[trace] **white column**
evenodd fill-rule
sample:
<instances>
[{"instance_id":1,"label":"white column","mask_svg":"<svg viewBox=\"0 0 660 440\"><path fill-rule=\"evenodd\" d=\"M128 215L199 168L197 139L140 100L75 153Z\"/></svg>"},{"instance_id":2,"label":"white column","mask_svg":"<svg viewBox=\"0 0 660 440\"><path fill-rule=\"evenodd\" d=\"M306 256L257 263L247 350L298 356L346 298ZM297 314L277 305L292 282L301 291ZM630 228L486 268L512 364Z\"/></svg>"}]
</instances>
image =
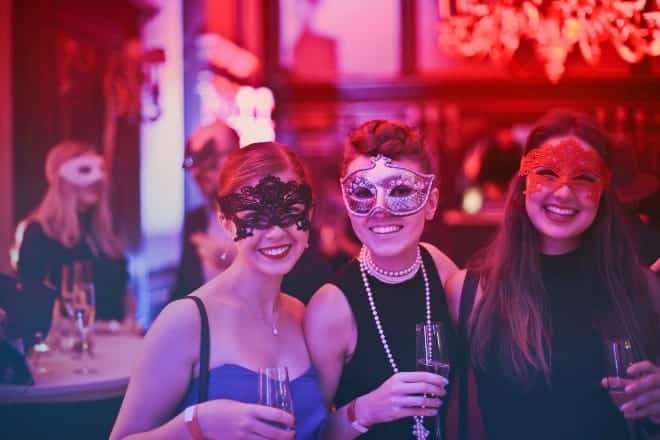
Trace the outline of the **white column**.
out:
<instances>
[{"instance_id":1,"label":"white column","mask_svg":"<svg viewBox=\"0 0 660 440\"><path fill-rule=\"evenodd\" d=\"M138 313L142 321L152 318L148 315L151 304L166 299L166 287L155 289L147 283L147 275L156 270L176 265L179 257L180 235L184 212L184 192L182 163L184 143L183 54L182 0L151 0L152 4L159 8L159 13L146 23L142 31L142 42L145 48L164 48L167 61L158 67L158 75L162 113L159 120L141 125L141 165L140 176L142 251L132 264L132 269L138 277Z\"/></svg>"}]
</instances>

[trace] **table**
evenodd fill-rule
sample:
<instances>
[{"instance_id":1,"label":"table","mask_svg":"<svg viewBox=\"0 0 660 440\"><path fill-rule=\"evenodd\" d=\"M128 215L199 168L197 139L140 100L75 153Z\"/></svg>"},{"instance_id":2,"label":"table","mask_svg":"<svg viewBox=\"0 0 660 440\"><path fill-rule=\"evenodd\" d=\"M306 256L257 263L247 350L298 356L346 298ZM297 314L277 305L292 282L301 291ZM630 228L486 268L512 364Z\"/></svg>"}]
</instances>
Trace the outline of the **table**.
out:
<instances>
[{"instance_id":1,"label":"table","mask_svg":"<svg viewBox=\"0 0 660 440\"><path fill-rule=\"evenodd\" d=\"M109 399L122 396L126 389L133 364L142 347L142 337L136 334L94 334L93 345L94 358L87 360L87 365L97 371L93 374L77 374L73 372L82 363L72 358L72 354L54 351L42 356L40 363L49 370L43 374L34 374L35 386L0 385L0 404L32 403L75 402Z\"/></svg>"},{"instance_id":2,"label":"table","mask_svg":"<svg viewBox=\"0 0 660 440\"><path fill-rule=\"evenodd\" d=\"M55 351L41 358L40 364L49 368L47 374L34 374L35 386L0 386L0 437L7 440L40 440L48 438L80 439L107 439L109 435L120 407L134 361L142 348L142 337L126 333L105 334L97 334L93 336L95 358L88 360L88 365L98 371L94 374L83 375L72 372L80 365L79 361L72 359L72 354Z\"/></svg>"}]
</instances>

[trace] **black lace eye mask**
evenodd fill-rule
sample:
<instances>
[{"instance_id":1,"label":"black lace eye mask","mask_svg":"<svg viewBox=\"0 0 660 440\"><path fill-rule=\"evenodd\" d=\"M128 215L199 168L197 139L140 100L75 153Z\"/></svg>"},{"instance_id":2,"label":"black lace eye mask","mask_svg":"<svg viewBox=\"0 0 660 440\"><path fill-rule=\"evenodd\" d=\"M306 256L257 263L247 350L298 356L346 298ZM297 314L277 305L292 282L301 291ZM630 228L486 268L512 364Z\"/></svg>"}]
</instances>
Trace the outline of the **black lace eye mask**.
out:
<instances>
[{"instance_id":1,"label":"black lace eye mask","mask_svg":"<svg viewBox=\"0 0 660 440\"><path fill-rule=\"evenodd\" d=\"M284 228L295 224L299 230L310 230L309 215L312 205L311 187L306 184L300 184L294 181L284 182L278 177L269 175L262 178L256 186L244 186L238 192L217 198L222 213L236 225L237 231L236 241L253 235L254 229L267 229L276 225Z\"/></svg>"}]
</instances>

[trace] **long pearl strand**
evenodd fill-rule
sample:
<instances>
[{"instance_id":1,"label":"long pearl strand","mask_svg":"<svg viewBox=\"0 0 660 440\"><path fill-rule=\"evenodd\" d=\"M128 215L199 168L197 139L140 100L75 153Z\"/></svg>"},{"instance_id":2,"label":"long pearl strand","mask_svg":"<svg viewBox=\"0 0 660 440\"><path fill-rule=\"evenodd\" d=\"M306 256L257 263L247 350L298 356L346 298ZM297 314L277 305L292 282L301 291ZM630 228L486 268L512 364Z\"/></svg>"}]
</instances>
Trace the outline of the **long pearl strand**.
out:
<instances>
[{"instance_id":1,"label":"long pearl strand","mask_svg":"<svg viewBox=\"0 0 660 440\"><path fill-rule=\"evenodd\" d=\"M395 374L399 372L399 370L386 338L374 300L372 291L368 279L367 274L368 270L365 256L368 255L368 252L361 252L359 260L361 275L370 307L377 329L379 336L389 362ZM430 285L427 273L418 248L418 252L425 290L425 301L426 323L430 328L431 322ZM419 440L424 440L429 434L423 425L423 417L419 416L414 416L415 423L413 427L413 434ZM367 248L363 247L363 250Z\"/></svg>"},{"instance_id":2,"label":"long pearl strand","mask_svg":"<svg viewBox=\"0 0 660 440\"><path fill-rule=\"evenodd\" d=\"M366 246L363 246L360 252L360 260L365 262L368 273L384 283L391 284L397 284L413 278L417 274L422 262L421 253L418 246L416 257L413 263L408 267L399 271L391 271L383 269L375 264L371 256L371 254Z\"/></svg>"}]
</instances>

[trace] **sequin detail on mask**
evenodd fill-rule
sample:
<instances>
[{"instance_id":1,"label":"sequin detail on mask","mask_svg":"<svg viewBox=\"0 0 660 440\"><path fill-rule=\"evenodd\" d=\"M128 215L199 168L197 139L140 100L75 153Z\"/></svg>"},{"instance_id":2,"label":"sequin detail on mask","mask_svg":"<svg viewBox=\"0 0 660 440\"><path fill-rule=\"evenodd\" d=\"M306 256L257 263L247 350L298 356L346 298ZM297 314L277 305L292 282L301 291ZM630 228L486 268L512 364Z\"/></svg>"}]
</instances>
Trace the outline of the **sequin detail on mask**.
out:
<instances>
[{"instance_id":1,"label":"sequin detail on mask","mask_svg":"<svg viewBox=\"0 0 660 440\"><path fill-rule=\"evenodd\" d=\"M346 207L355 216L368 216L379 210L383 211L396 216L405 216L413 214L422 209L428 200L434 178L433 174L424 174L393 164L391 159L383 155L379 155L371 158L372 165L367 168L356 170L341 180L342 193ZM382 195L379 202L379 191Z\"/></svg>"}]
</instances>

